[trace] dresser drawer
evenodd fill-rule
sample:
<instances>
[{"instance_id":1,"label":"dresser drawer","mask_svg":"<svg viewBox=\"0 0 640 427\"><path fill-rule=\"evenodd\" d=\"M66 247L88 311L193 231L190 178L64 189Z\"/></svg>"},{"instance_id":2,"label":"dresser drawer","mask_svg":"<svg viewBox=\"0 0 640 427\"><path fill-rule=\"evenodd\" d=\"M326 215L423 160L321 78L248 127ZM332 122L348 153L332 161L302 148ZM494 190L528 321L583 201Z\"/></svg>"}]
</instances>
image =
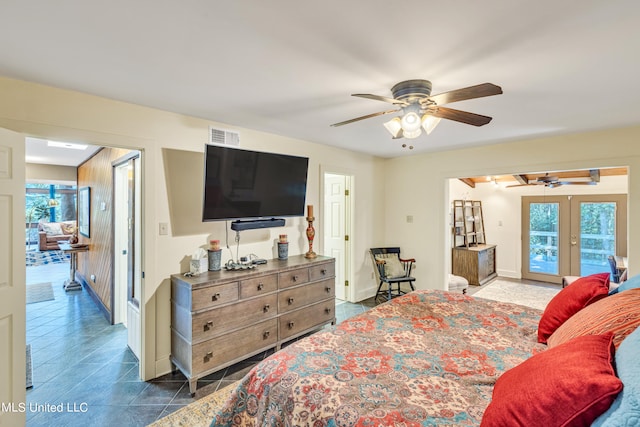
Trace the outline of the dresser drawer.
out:
<instances>
[{"instance_id":1,"label":"dresser drawer","mask_svg":"<svg viewBox=\"0 0 640 427\"><path fill-rule=\"evenodd\" d=\"M309 270L310 281L320 280L322 279L331 278L335 276L335 262L330 262L332 263L327 263L322 265L310 267Z\"/></svg>"},{"instance_id":2,"label":"dresser drawer","mask_svg":"<svg viewBox=\"0 0 640 427\"><path fill-rule=\"evenodd\" d=\"M227 331L252 325L268 319L277 316L277 294L273 294L265 296L210 310L196 314L192 318L193 343L198 342L226 333Z\"/></svg>"},{"instance_id":3,"label":"dresser drawer","mask_svg":"<svg viewBox=\"0 0 640 427\"><path fill-rule=\"evenodd\" d=\"M319 325L333 321L335 317L335 301L332 297L332 299L321 302L297 311L293 311L282 314L279 318L279 323L280 339L282 340Z\"/></svg>"},{"instance_id":4,"label":"dresser drawer","mask_svg":"<svg viewBox=\"0 0 640 427\"><path fill-rule=\"evenodd\" d=\"M300 308L313 303L335 296L335 279L330 279L322 281L309 284L302 286L284 290L278 293L278 312L282 313Z\"/></svg>"},{"instance_id":5,"label":"dresser drawer","mask_svg":"<svg viewBox=\"0 0 640 427\"><path fill-rule=\"evenodd\" d=\"M192 375L197 375L202 372L216 368L218 366L233 360L243 358L252 353L276 345L278 336L277 329L278 324L275 318L247 328L243 330L231 333L194 345L192 355Z\"/></svg>"},{"instance_id":6,"label":"dresser drawer","mask_svg":"<svg viewBox=\"0 0 640 427\"><path fill-rule=\"evenodd\" d=\"M278 280L279 284L279 288L284 288L297 285L303 284L309 282L309 268L303 268L292 270L278 274L279 278Z\"/></svg>"},{"instance_id":7,"label":"dresser drawer","mask_svg":"<svg viewBox=\"0 0 640 427\"><path fill-rule=\"evenodd\" d=\"M278 278L277 274L269 275L240 281L240 298L243 299L276 291Z\"/></svg>"},{"instance_id":8,"label":"dresser drawer","mask_svg":"<svg viewBox=\"0 0 640 427\"><path fill-rule=\"evenodd\" d=\"M203 309L220 305L238 300L238 282L232 282L230 283L203 288L201 288L193 291L192 296L192 311L197 311Z\"/></svg>"}]
</instances>

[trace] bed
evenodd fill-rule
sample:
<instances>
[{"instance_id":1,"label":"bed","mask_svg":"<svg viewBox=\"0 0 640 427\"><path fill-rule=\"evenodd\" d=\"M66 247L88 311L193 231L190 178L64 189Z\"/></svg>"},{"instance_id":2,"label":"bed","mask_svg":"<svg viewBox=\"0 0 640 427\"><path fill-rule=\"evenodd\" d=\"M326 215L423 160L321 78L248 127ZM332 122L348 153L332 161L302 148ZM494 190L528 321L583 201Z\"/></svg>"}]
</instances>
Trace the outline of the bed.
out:
<instances>
[{"instance_id":1,"label":"bed","mask_svg":"<svg viewBox=\"0 0 640 427\"><path fill-rule=\"evenodd\" d=\"M421 290L402 296L345 321L334 328L311 335L286 347L256 366L239 383L224 406L212 421L212 425L355 426L401 425L406 426L442 425L475 426L480 424L484 412L491 399L493 386L498 376L536 354L545 350L546 346L537 342L537 327L542 311L523 306L474 298L466 295L434 290Z\"/></svg>"},{"instance_id":2,"label":"bed","mask_svg":"<svg viewBox=\"0 0 640 427\"><path fill-rule=\"evenodd\" d=\"M291 344L259 363L224 395L223 403L215 406L210 426L404 426L528 426L576 426L615 427L640 425L640 365L637 361L640 345L640 276L610 293L608 274L583 277L559 292L543 311L516 304L483 299L461 294L435 290L417 290Z\"/></svg>"}]
</instances>

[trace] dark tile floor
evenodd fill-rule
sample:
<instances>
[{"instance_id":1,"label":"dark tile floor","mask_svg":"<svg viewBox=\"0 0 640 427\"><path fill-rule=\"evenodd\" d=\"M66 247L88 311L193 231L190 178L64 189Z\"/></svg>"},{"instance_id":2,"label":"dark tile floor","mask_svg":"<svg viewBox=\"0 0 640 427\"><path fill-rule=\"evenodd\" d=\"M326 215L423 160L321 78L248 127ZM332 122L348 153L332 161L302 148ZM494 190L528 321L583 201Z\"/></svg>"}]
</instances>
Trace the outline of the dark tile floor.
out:
<instances>
[{"instance_id":1,"label":"dark tile floor","mask_svg":"<svg viewBox=\"0 0 640 427\"><path fill-rule=\"evenodd\" d=\"M109 325L85 291L65 292L61 287L69 272L69 264L63 263L27 268L27 284L53 282L55 300L26 305L27 343L32 345L33 388L27 391L27 426L144 426L242 377L253 365L267 356L267 352L199 380L195 398L190 396L187 381L181 373L171 374L146 382L138 378L138 360L127 347L127 330L121 325ZM337 322L365 311L373 305L372 300L356 304L343 302L336 305Z\"/></svg>"}]
</instances>

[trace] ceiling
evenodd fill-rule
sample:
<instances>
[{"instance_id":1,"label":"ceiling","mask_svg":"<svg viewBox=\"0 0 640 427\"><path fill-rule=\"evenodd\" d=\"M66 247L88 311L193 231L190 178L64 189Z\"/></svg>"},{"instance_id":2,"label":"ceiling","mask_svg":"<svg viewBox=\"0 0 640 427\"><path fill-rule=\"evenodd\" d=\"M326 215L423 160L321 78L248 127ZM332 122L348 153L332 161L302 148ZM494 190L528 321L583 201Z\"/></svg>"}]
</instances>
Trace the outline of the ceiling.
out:
<instances>
[{"instance_id":1,"label":"ceiling","mask_svg":"<svg viewBox=\"0 0 640 427\"><path fill-rule=\"evenodd\" d=\"M545 180L552 181L557 181L573 183L588 183L592 185L597 185L601 177L627 175L627 167L620 167L618 168L608 168L585 170L559 171L521 174L513 175L503 175L481 176L462 178L458 178L471 187L475 187L478 184L493 182L504 183L508 186L519 186L527 184L536 185L536 181L543 184Z\"/></svg>"},{"instance_id":2,"label":"ceiling","mask_svg":"<svg viewBox=\"0 0 640 427\"><path fill-rule=\"evenodd\" d=\"M629 0L606 2L599 0L543 0L534 2L499 0L442 2L419 0L397 2L364 0L307 2L289 0L225 2L206 0L160 1L150 0L98 2L79 0L42 1L3 0L0 18L0 75L31 81L217 121L232 127L242 127L387 157L640 124L639 84L640 66L640 2ZM412 140L392 140L382 124L390 116L378 117L336 128L329 124L391 108L386 103L349 96L354 93L371 93L390 97L393 84L408 79L430 79L434 94L486 82L502 86L503 95L454 103L450 107L494 117L490 124L478 127L443 120L432 134ZM413 150L400 148L403 142L411 142Z\"/></svg>"},{"instance_id":3,"label":"ceiling","mask_svg":"<svg viewBox=\"0 0 640 427\"><path fill-rule=\"evenodd\" d=\"M50 146L48 141L35 138L27 137L25 143L25 159L27 163L45 164L77 167L99 150L101 147L88 145L83 148L79 149L80 144L57 141L68 147Z\"/></svg>"}]
</instances>

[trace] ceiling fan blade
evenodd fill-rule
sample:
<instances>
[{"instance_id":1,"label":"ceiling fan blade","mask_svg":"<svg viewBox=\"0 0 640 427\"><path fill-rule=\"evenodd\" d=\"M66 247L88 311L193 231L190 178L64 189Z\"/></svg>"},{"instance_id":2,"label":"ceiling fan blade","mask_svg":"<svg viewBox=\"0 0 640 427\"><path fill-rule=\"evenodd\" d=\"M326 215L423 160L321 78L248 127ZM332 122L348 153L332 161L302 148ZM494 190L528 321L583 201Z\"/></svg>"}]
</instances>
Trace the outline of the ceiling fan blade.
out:
<instances>
[{"instance_id":1,"label":"ceiling fan blade","mask_svg":"<svg viewBox=\"0 0 640 427\"><path fill-rule=\"evenodd\" d=\"M352 94L352 96L358 97L375 100L390 103L396 105L405 106L409 105L407 102L400 100L392 98L377 95L369 94Z\"/></svg>"},{"instance_id":2,"label":"ceiling fan blade","mask_svg":"<svg viewBox=\"0 0 640 427\"><path fill-rule=\"evenodd\" d=\"M358 121L383 115L392 113L400 111L401 110L388 110L386 111L378 112L355 118L341 122L330 125L333 127L336 127L352 123Z\"/></svg>"},{"instance_id":3,"label":"ceiling fan blade","mask_svg":"<svg viewBox=\"0 0 640 427\"><path fill-rule=\"evenodd\" d=\"M447 104L465 100L472 99L501 94L503 93L501 87L490 83L484 83L477 85L447 92L427 97L424 102L432 101L439 105Z\"/></svg>"},{"instance_id":4,"label":"ceiling fan blade","mask_svg":"<svg viewBox=\"0 0 640 427\"><path fill-rule=\"evenodd\" d=\"M459 122L476 126L482 126L490 122L493 119L490 117L445 107L438 106L427 109L426 113L436 117L457 121Z\"/></svg>"}]
</instances>

